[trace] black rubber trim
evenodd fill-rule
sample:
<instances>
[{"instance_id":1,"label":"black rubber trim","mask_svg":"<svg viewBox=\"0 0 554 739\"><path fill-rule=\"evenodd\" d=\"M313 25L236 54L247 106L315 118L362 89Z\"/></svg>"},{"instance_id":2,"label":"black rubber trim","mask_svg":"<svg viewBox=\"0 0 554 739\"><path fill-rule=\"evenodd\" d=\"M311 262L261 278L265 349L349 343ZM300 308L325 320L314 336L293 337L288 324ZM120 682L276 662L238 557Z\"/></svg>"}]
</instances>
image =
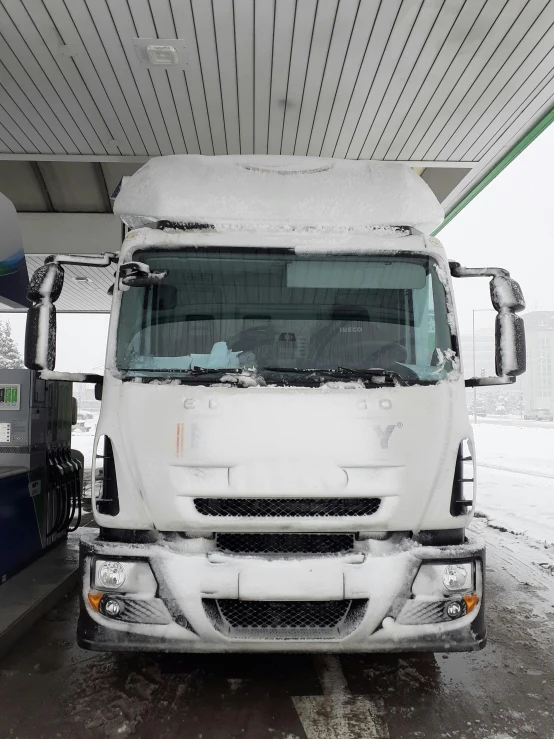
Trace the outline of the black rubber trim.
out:
<instances>
[{"instance_id":1,"label":"black rubber trim","mask_svg":"<svg viewBox=\"0 0 554 739\"><path fill-rule=\"evenodd\" d=\"M104 459L102 489L101 497L96 499L96 508L98 512L105 515L114 516L119 515L120 509L118 491L117 477L112 443L110 438L104 435Z\"/></svg>"},{"instance_id":2,"label":"black rubber trim","mask_svg":"<svg viewBox=\"0 0 554 739\"><path fill-rule=\"evenodd\" d=\"M98 541L115 542L136 544L151 543L156 541L158 537L157 532L152 530L133 530L104 527L100 527Z\"/></svg>"},{"instance_id":3,"label":"black rubber trim","mask_svg":"<svg viewBox=\"0 0 554 739\"><path fill-rule=\"evenodd\" d=\"M423 530L413 536L413 539L424 546L443 546L464 544L465 540L465 528L458 528L456 529L434 530Z\"/></svg>"}]
</instances>

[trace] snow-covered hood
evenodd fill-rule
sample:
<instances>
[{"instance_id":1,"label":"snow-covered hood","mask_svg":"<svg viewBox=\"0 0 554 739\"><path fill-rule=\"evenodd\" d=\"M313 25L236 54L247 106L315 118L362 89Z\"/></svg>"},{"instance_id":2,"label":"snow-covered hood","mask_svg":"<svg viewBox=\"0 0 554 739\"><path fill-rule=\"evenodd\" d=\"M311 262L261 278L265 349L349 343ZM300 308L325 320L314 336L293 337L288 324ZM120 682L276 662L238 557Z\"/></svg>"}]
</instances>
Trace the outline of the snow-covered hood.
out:
<instances>
[{"instance_id":1,"label":"snow-covered hood","mask_svg":"<svg viewBox=\"0 0 554 739\"><path fill-rule=\"evenodd\" d=\"M353 383L330 385L318 389L269 387L235 388L222 386L158 385L123 382L110 378L105 393L98 433L110 435L116 458L121 513L115 519L97 514L101 526L148 527L137 522L138 496L143 500L145 517L159 530L188 530L206 528L193 507L194 497L381 497L382 505L370 522L374 530L413 530L436 527L453 527L448 514L457 449L461 440L470 435L462 380L440 382L437 386L366 389ZM321 530L321 520L288 522L287 529ZM227 524L211 520L210 530L224 530ZM279 530L278 525L264 525L265 530ZM331 530L341 526L331 523Z\"/></svg>"},{"instance_id":2,"label":"snow-covered hood","mask_svg":"<svg viewBox=\"0 0 554 739\"><path fill-rule=\"evenodd\" d=\"M237 224L271 224L281 227L330 227L351 229L381 226L408 226L428 234L441 223L444 216L443 210L428 185L407 165L389 162L351 161L310 157L272 156L204 156L177 155L153 158L131 177L124 178L113 211L134 228L149 220L209 224L216 227Z\"/></svg>"}]
</instances>

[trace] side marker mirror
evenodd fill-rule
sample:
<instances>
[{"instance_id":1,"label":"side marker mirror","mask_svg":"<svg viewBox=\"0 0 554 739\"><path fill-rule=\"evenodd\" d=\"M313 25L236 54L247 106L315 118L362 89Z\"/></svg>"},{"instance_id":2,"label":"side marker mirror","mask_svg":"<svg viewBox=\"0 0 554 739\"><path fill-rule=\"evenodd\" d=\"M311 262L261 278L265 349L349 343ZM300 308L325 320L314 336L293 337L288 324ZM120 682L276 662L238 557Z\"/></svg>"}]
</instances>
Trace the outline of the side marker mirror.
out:
<instances>
[{"instance_id":1,"label":"side marker mirror","mask_svg":"<svg viewBox=\"0 0 554 739\"><path fill-rule=\"evenodd\" d=\"M525 302L521 287L518 282L508 277L498 275L490 280L490 291L491 301L494 308L499 314L502 310L506 310L517 313L525 309Z\"/></svg>"}]
</instances>

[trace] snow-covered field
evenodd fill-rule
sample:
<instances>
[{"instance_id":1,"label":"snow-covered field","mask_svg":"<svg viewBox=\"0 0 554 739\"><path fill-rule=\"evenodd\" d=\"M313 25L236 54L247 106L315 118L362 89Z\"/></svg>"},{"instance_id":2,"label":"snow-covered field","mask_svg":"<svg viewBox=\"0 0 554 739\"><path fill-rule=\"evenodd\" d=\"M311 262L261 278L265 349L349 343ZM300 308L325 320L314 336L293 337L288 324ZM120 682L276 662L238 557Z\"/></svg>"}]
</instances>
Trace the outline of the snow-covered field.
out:
<instances>
[{"instance_id":1,"label":"snow-covered field","mask_svg":"<svg viewBox=\"0 0 554 739\"><path fill-rule=\"evenodd\" d=\"M538 427L505 425L488 423L476 423L474 429L478 464L484 466L494 465L505 469L536 474L548 475L554 479L554 429Z\"/></svg>"},{"instance_id":2,"label":"snow-covered field","mask_svg":"<svg viewBox=\"0 0 554 739\"><path fill-rule=\"evenodd\" d=\"M478 487L477 510L485 514L494 525L502 526L510 531L527 534L531 538L554 544L554 429L527 425L497 425L490 423L479 423L474 426L478 467Z\"/></svg>"}]
</instances>

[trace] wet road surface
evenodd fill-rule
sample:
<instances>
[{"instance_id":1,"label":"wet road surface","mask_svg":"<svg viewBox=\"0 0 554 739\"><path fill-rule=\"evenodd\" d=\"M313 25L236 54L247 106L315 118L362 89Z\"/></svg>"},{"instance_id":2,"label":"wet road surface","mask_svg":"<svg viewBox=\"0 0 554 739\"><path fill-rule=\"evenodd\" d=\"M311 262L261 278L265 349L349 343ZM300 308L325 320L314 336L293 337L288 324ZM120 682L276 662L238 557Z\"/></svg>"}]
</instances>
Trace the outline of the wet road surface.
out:
<instances>
[{"instance_id":1,"label":"wet road surface","mask_svg":"<svg viewBox=\"0 0 554 739\"><path fill-rule=\"evenodd\" d=\"M412 739L519 739L524 736L554 739L554 552L515 536L489 528L479 519L476 524L488 541L488 610L489 644L483 652L469 654L347 655L340 657L301 655L121 655L86 652L75 645L77 594L73 594L42 620L0 664L0 738L13 739L68 738L213 739Z\"/></svg>"}]
</instances>

